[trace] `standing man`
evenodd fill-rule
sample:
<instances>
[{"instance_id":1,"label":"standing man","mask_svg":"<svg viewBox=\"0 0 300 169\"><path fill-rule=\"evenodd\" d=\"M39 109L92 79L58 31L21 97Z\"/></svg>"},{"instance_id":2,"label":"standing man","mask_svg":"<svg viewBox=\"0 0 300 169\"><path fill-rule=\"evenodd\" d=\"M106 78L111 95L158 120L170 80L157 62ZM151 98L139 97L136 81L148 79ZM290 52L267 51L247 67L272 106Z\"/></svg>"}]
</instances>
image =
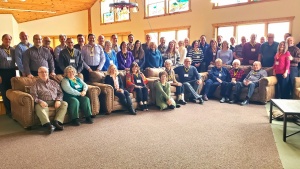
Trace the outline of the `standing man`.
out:
<instances>
[{"instance_id":1,"label":"standing man","mask_svg":"<svg viewBox=\"0 0 300 169\"><path fill-rule=\"evenodd\" d=\"M11 117L11 108L9 99L6 96L6 91L9 89L11 89L11 78L16 76L15 67L15 49L10 46L12 37L10 35L6 34L5 33L2 37L2 44L0 48L0 89L2 96L4 104L6 110L6 114L10 117Z\"/></svg>"},{"instance_id":2,"label":"standing man","mask_svg":"<svg viewBox=\"0 0 300 169\"><path fill-rule=\"evenodd\" d=\"M290 57L290 80L291 88L290 86L291 92L292 95L294 90L294 86L295 80L294 82L295 77L298 77L298 65L300 62L300 49L294 45L294 38L291 36L287 38L288 50L290 53L292 57L291 59Z\"/></svg>"},{"instance_id":3,"label":"standing man","mask_svg":"<svg viewBox=\"0 0 300 169\"><path fill-rule=\"evenodd\" d=\"M145 38L146 42L142 44L142 47L145 53L147 53L150 47L149 46L152 39L152 38L150 34L146 34Z\"/></svg>"},{"instance_id":4,"label":"standing man","mask_svg":"<svg viewBox=\"0 0 300 169\"><path fill-rule=\"evenodd\" d=\"M19 70L20 74L20 76L25 76L22 60L24 54L26 50L33 46L32 44L28 42L28 35L24 32L20 32L19 37L21 41L15 48L15 60Z\"/></svg>"},{"instance_id":5,"label":"standing man","mask_svg":"<svg viewBox=\"0 0 300 169\"><path fill-rule=\"evenodd\" d=\"M78 34L77 36L77 40L78 44L74 45L74 48L78 49L80 51L85 44L85 38L82 34Z\"/></svg>"},{"instance_id":6,"label":"standing man","mask_svg":"<svg viewBox=\"0 0 300 169\"><path fill-rule=\"evenodd\" d=\"M64 74L63 71L64 70L61 70L58 63L59 61L59 55L61 51L67 47L66 44L66 35L61 34L60 36L59 34L59 40L61 44L54 49L55 60L54 61L55 69L55 73L58 74Z\"/></svg>"},{"instance_id":7,"label":"standing man","mask_svg":"<svg viewBox=\"0 0 300 169\"><path fill-rule=\"evenodd\" d=\"M165 37L161 37L160 40L160 45L158 45L158 50L159 50L161 54L163 59L163 63L168 59L166 55L167 45L164 43L166 42Z\"/></svg>"},{"instance_id":8,"label":"standing man","mask_svg":"<svg viewBox=\"0 0 300 169\"><path fill-rule=\"evenodd\" d=\"M35 111L43 126L47 127L48 131L47 129L48 134L51 134L55 129L59 130L63 130L64 128L62 125L64 121L65 115L67 112L68 103L64 101L62 101L63 95L62 90L59 84L53 80L49 79L48 68L43 66L38 69L38 79L37 79L35 84L31 87L30 92L32 96L35 103ZM51 123L49 117L49 107L54 105L56 114L54 119L53 126Z\"/></svg>"},{"instance_id":9,"label":"standing man","mask_svg":"<svg viewBox=\"0 0 300 169\"><path fill-rule=\"evenodd\" d=\"M114 50L117 54L120 50L120 48L117 43L118 41L118 36L115 34L114 33L111 37L112 46L112 50Z\"/></svg>"},{"instance_id":10,"label":"standing man","mask_svg":"<svg viewBox=\"0 0 300 169\"><path fill-rule=\"evenodd\" d=\"M66 70L64 69L70 65L74 67L78 73L82 73L81 72L83 68L83 61L81 56L81 52L77 49L74 48L74 43L72 38L67 38L66 42L67 44L67 48L63 49L60 53L59 58L59 65L61 70Z\"/></svg>"},{"instance_id":11,"label":"standing man","mask_svg":"<svg viewBox=\"0 0 300 169\"><path fill-rule=\"evenodd\" d=\"M184 40L184 44L187 51L187 53L192 49L192 45L191 47L189 38L185 38Z\"/></svg>"},{"instance_id":12,"label":"standing man","mask_svg":"<svg viewBox=\"0 0 300 169\"><path fill-rule=\"evenodd\" d=\"M98 38L98 43L104 50L105 37L103 35L99 35Z\"/></svg>"},{"instance_id":13,"label":"standing man","mask_svg":"<svg viewBox=\"0 0 300 169\"><path fill-rule=\"evenodd\" d=\"M262 65L262 67L272 67L274 64L274 58L277 52L277 49L279 44L278 42L274 42L274 35L273 33L269 33L267 37L268 39L268 41L262 44L260 48L259 56L258 60L261 61Z\"/></svg>"},{"instance_id":14,"label":"standing man","mask_svg":"<svg viewBox=\"0 0 300 169\"><path fill-rule=\"evenodd\" d=\"M234 59L236 59L240 60L241 63L243 61L243 58L242 54L243 48L244 44L245 46L246 40L245 36L242 36L241 39L241 44L235 46L234 50L233 51L233 55Z\"/></svg>"},{"instance_id":15,"label":"standing man","mask_svg":"<svg viewBox=\"0 0 300 169\"><path fill-rule=\"evenodd\" d=\"M209 44L207 44L206 40L206 36L205 35L201 35L199 41L200 44L199 47L203 52L205 55L206 51L206 50L209 46Z\"/></svg>"},{"instance_id":16,"label":"standing man","mask_svg":"<svg viewBox=\"0 0 300 169\"><path fill-rule=\"evenodd\" d=\"M221 48L222 43L223 41L223 37L220 35L218 35L217 38L218 47Z\"/></svg>"},{"instance_id":17,"label":"standing man","mask_svg":"<svg viewBox=\"0 0 300 169\"><path fill-rule=\"evenodd\" d=\"M54 50L50 45L51 41L52 40L48 37L43 37L42 43L44 48L48 49L53 57L53 61L55 59Z\"/></svg>"},{"instance_id":18,"label":"standing man","mask_svg":"<svg viewBox=\"0 0 300 169\"><path fill-rule=\"evenodd\" d=\"M127 50L131 52L132 52L134 48L134 44L133 40L134 42L134 38L133 34L129 34L128 37Z\"/></svg>"},{"instance_id":19,"label":"standing man","mask_svg":"<svg viewBox=\"0 0 300 169\"><path fill-rule=\"evenodd\" d=\"M258 57L261 44L256 42L256 38L257 36L256 34L252 34L250 38L250 42L246 43L243 47L242 54L243 58L242 63L244 65L251 65L256 61L258 61L259 57Z\"/></svg>"},{"instance_id":20,"label":"standing man","mask_svg":"<svg viewBox=\"0 0 300 169\"><path fill-rule=\"evenodd\" d=\"M83 61L83 65L85 69L83 69L82 73L84 76L84 80L85 82L89 81L89 72L96 71L101 71L104 65L106 59L105 58L104 52L102 47L100 45L96 44L95 43L95 35L93 34L89 34L88 37L88 44L87 44L82 48L81 52Z\"/></svg>"},{"instance_id":21,"label":"standing man","mask_svg":"<svg viewBox=\"0 0 300 169\"><path fill-rule=\"evenodd\" d=\"M179 82L181 82L184 86L184 91L185 89L189 98L189 101L195 102L196 103L198 99L201 105L204 102L201 95L200 96L197 92L200 86L201 83L202 85L202 81L200 76L198 73L197 69L193 66L191 66L191 59L190 57L186 57L184 61L184 65L182 66L180 66L175 69L175 73L178 74Z\"/></svg>"},{"instance_id":22,"label":"standing man","mask_svg":"<svg viewBox=\"0 0 300 169\"><path fill-rule=\"evenodd\" d=\"M53 57L49 49L42 47L42 42L41 44L42 38L39 34L37 34L33 36L33 38L34 46L25 51L24 55L23 60L24 71L27 77L33 78L34 76L38 76L38 71L39 67L43 66L48 68L51 76L54 76L55 74L55 70Z\"/></svg>"}]
</instances>

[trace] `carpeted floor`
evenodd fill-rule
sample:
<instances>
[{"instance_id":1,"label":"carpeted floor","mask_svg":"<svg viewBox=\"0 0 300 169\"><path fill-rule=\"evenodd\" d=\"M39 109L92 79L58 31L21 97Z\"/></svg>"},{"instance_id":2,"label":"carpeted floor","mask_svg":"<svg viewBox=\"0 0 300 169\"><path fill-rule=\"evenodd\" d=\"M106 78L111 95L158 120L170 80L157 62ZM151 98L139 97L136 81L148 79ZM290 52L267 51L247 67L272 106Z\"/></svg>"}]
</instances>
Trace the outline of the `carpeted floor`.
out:
<instances>
[{"instance_id":1,"label":"carpeted floor","mask_svg":"<svg viewBox=\"0 0 300 169\"><path fill-rule=\"evenodd\" d=\"M191 103L173 111L166 111L152 110L148 112L138 112L138 116L127 115L119 112L108 116L98 116L93 125L83 124L79 127L66 126L64 131L56 132L49 136L44 135L42 129L37 129L30 131L23 130L19 132L0 136L0 168L231 168L264 168L277 169L282 167L266 112L265 106L251 104L245 108L237 105L221 104L216 101L207 101L204 106Z\"/></svg>"}]
</instances>

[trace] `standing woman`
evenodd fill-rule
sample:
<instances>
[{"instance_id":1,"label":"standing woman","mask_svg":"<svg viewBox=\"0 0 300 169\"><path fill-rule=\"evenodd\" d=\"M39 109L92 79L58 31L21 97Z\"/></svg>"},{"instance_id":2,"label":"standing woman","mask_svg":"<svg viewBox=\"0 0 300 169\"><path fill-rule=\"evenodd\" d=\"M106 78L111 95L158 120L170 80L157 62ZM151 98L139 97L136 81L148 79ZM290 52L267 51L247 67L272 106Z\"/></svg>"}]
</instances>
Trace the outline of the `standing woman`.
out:
<instances>
[{"instance_id":1,"label":"standing woman","mask_svg":"<svg viewBox=\"0 0 300 169\"><path fill-rule=\"evenodd\" d=\"M107 74L105 78L105 84L108 84L112 86L114 90L114 95L119 98L120 103L127 108L131 115L136 115L136 109L135 111L132 105L132 100L131 100L129 92L126 90L124 88L123 84L122 79L119 75L119 73L116 66L112 64L111 64L108 69Z\"/></svg>"},{"instance_id":2,"label":"standing woman","mask_svg":"<svg viewBox=\"0 0 300 169\"><path fill-rule=\"evenodd\" d=\"M178 104L184 105L187 103L184 100L184 85L183 87L182 83L178 82L176 79L174 70L172 68L172 61L168 59L169 60L166 60L164 64L165 68L165 72L166 71L168 76L167 77L167 82L170 83L171 86L175 86L176 88L176 93L178 100Z\"/></svg>"},{"instance_id":3,"label":"standing woman","mask_svg":"<svg viewBox=\"0 0 300 169\"><path fill-rule=\"evenodd\" d=\"M179 64L180 57L179 52L176 48L174 41L170 41L167 48L165 55L166 55L167 59L170 59L171 60L173 65L175 65Z\"/></svg>"},{"instance_id":4,"label":"standing woman","mask_svg":"<svg viewBox=\"0 0 300 169\"><path fill-rule=\"evenodd\" d=\"M106 59L104 65L102 69L102 71L107 71L110 65L112 64L116 65L117 69L118 67L118 62L116 54L114 50L112 50L112 43L109 41L105 41L104 46L104 54Z\"/></svg>"},{"instance_id":5,"label":"standing woman","mask_svg":"<svg viewBox=\"0 0 300 169\"><path fill-rule=\"evenodd\" d=\"M1 93L6 111L6 114L11 117L11 108L9 99L6 96L6 91L9 89L11 89L11 78L16 76L15 65L15 49L10 46L12 37L10 35L6 34L5 33L2 37L2 44L0 48L0 85Z\"/></svg>"},{"instance_id":6,"label":"standing woman","mask_svg":"<svg viewBox=\"0 0 300 169\"><path fill-rule=\"evenodd\" d=\"M289 51L288 50L288 46L286 42L285 41L281 41L279 45L277 51L277 52L274 58L273 73L275 75L276 75L278 82L277 84L279 88L280 96L281 94L281 99L289 99L289 91L290 93L289 86L289 80L290 62L290 58L291 56Z\"/></svg>"},{"instance_id":7,"label":"standing woman","mask_svg":"<svg viewBox=\"0 0 300 169\"><path fill-rule=\"evenodd\" d=\"M170 87L170 83L167 82L167 76L168 76L167 72L163 71L164 72L160 72L159 75L160 80L155 84L156 94L156 104L159 108L160 106L160 110L163 110L167 108L173 109L176 107L176 103L175 102L171 96ZM178 107L180 107L179 104Z\"/></svg>"},{"instance_id":8,"label":"standing woman","mask_svg":"<svg viewBox=\"0 0 300 169\"><path fill-rule=\"evenodd\" d=\"M155 42L150 42L149 48L146 54L146 63L147 65L145 66L152 68L157 68L162 67L163 61L162 56L160 52L157 48L157 44L156 46Z\"/></svg>"},{"instance_id":9,"label":"standing woman","mask_svg":"<svg viewBox=\"0 0 300 169\"><path fill-rule=\"evenodd\" d=\"M137 40L134 45L134 47L132 53L134 57L134 60L137 64L138 62L138 64L140 68L141 69L143 70L145 66L145 53L141 45L141 42L138 40Z\"/></svg>"},{"instance_id":10,"label":"standing woman","mask_svg":"<svg viewBox=\"0 0 300 169\"><path fill-rule=\"evenodd\" d=\"M187 54L187 50L184 45L184 43L182 40L178 42L179 49L178 47L178 49L180 57L179 62L180 65L183 65L184 61L184 59L185 59Z\"/></svg>"},{"instance_id":11,"label":"standing woman","mask_svg":"<svg viewBox=\"0 0 300 169\"><path fill-rule=\"evenodd\" d=\"M127 73L126 78L126 87L128 90L128 91L132 93L134 90L136 93L136 99L139 104L140 108L147 111L148 109L147 103L148 99L148 92L149 90L146 85L149 83L142 72L140 72L140 68L137 63L133 62L130 68L130 73Z\"/></svg>"},{"instance_id":12,"label":"standing woman","mask_svg":"<svg viewBox=\"0 0 300 169\"><path fill-rule=\"evenodd\" d=\"M233 55L232 50L229 49L228 43L227 41L223 41L222 45L221 46L221 51L220 49L217 53L217 58L220 58L222 61L224 65L231 65L231 64L233 60Z\"/></svg>"},{"instance_id":13,"label":"standing woman","mask_svg":"<svg viewBox=\"0 0 300 169\"><path fill-rule=\"evenodd\" d=\"M218 46L217 47L217 43L216 40L212 39L211 41L210 39L210 44L206 51L204 61L206 63L206 67L205 71L209 70L208 69L208 66L211 65L213 65L216 59L217 53L220 50Z\"/></svg>"},{"instance_id":14,"label":"standing woman","mask_svg":"<svg viewBox=\"0 0 300 169\"><path fill-rule=\"evenodd\" d=\"M123 41L120 46L121 49L122 50L117 53L118 67L119 70L129 70L130 66L134 61L134 58L131 52L127 50L127 46L126 42Z\"/></svg>"},{"instance_id":15,"label":"standing woman","mask_svg":"<svg viewBox=\"0 0 300 169\"><path fill-rule=\"evenodd\" d=\"M187 56L188 58L189 56L192 60L192 64L191 65L195 66L198 72L203 72L201 71L202 69L201 69L203 66L203 70L204 72L204 69L205 65L203 64L202 66L202 63L204 63L204 56L203 52L199 47L199 43L196 39L195 41L193 41L191 50L188 51Z\"/></svg>"},{"instance_id":16,"label":"standing woman","mask_svg":"<svg viewBox=\"0 0 300 169\"><path fill-rule=\"evenodd\" d=\"M88 124L92 124L93 122L92 117L91 119L92 114L91 109L90 100L86 95L88 88L87 84L77 77L74 76L77 75L76 70L75 68L71 66L67 66L64 70L64 77L61 82L61 86L63 90L64 94L63 99L64 100L68 103L68 111L70 114L72 122L73 125L78 126L80 125L79 118L79 110L80 108L83 112L85 117Z\"/></svg>"}]
</instances>

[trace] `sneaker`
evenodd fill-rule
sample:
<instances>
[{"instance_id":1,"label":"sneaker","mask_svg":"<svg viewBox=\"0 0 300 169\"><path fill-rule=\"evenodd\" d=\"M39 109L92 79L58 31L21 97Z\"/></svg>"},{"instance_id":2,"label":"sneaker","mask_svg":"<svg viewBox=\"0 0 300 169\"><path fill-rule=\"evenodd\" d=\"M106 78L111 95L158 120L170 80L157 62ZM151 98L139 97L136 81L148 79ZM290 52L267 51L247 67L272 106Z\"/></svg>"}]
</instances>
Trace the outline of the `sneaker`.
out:
<instances>
[{"instance_id":1,"label":"sneaker","mask_svg":"<svg viewBox=\"0 0 300 169\"><path fill-rule=\"evenodd\" d=\"M246 100L239 104L242 106L248 105L249 104L249 100L246 99Z\"/></svg>"},{"instance_id":2,"label":"sneaker","mask_svg":"<svg viewBox=\"0 0 300 169\"><path fill-rule=\"evenodd\" d=\"M188 103L183 100L179 100L178 103L178 104L185 105Z\"/></svg>"},{"instance_id":3,"label":"sneaker","mask_svg":"<svg viewBox=\"0 0 300 169\"><path fill-rule=\"evenodd\" d=\"M204 100L200 97L199 99L198 97L199 103L199 104L203 104L204 102Z\"/></svg>"},{"instance_id":4,"label":"sneaker","mask_svg":"<svg viewBox=\"0 0 300 169\"><path fill-rule=\"evenodd\" d=\"M220 103L224 103L226 99L224 98L226 97L222 97L222 100L221 98Z\"/></svg>"},{"instance_id":5,"label":"sneaker","mask_svg":"<svg viewBox=\"0 0 300 169\"><path fill-rule=\"evenodd\" d=\"M227 96L225 99L225 103L226 101L227 103L231 101L230 100Z\"/></svg>"},{"instance_id":6,"label":"sneaker","mask_svg":"<svg viewBox=\"0 0 300 169\"><path fill-rule=\"evenodd\" d=\"M176 107L174 105L170 105L169 107L168 105L169 109L174 109Z\"/></svg>"},{"instance_id":7,"label":"sneaker","mask_svg":"<svg viewBox=\"0 0 300 169\"><path fill-rule=\"evenodd\" d=\"M208 99L207 95L203 95L203 99L204 101L208 101Z\"/></svg>"}]
</instances>

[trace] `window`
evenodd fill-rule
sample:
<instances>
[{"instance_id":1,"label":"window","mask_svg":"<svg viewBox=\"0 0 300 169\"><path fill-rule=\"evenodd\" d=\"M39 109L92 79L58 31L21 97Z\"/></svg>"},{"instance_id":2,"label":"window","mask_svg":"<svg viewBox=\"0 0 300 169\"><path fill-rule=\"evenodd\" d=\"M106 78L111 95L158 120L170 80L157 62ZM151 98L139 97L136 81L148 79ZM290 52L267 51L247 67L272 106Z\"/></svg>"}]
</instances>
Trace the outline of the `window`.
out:
<instances>
[{"instance_id":1,"label":"window","mask_svg":"<svg viewBox=\"0 0 300 169\"><path fill-rule=\"evenodd\" d=\"M159 40L161 37L165 37L166 43L167 45L170 41L174 40L178 40L176 41L183 40L189 36L189 27L182 27L180 28L173 28L168 29L160 30L145 31L145 33L150 35L152 37L152 41L158 44L159 46Z\"/></svg>"},{"instance_id":2,"label":"window","mask_svg":"<svg viewBox=\"0 0 300 169\"><path fill-rule=\"evenodd\" d=\"M146 17L149 17L163 15L169 14L178 13L191 10L190 9L190 0L145 0L145 9Z\"/></svg>"},{"instance_id":3,"label":"window","mask_svg":"<svg viewBox=\"0 0 300 169\"><path fill-rule=\"evenodd\" d=\"M114 34L116 34L118 37L118 44L119 46L122 42L123 41L128 42L128 34L129 36L130 32L122 32L120 33L104 34L103 34L105 41L111 41L111 36ZM97 36L96 39L98 38Z\"/></svg>"},{"instance_id":4,"label":"window","mask_svg":"<svg viewBox=\"0 0 300 169\"><path fill-rule=\"evenodd\" d=\"M280 18L261 20L249 21L245 21L230 23L213 24L213 25L217 32L217 34L215 37L219 35L223 36L223 40L225 40L229 41L230 37L236 37L236 42L241 44L240 40L242 36L245 36L248 42L250 39L250 35L254 33L258 36L257 37L256 41L259 42L261 37L264 36L266 37L268 33L273 33L275 37L275 41L279 42L284 40L284 34L287 33L291 32L290 27L292 21L293 21L294 17L288 17L284 18Z\"/></svg>"},{"instance_id":5,"label":"window","mask_svg":"<svg viewBox=\"0 0 300 169\"><path fill-rule=\"evenodd\" d=\"M129 20L130 18L129 14L129 10L118 9L114 9L112 10L109 6L110 2L111 3L117 2L117 0L104 0L106 1L101 1L101 23L111 23L123 21ZM129 2L129 0L124 0L125 2Z\"/></svg>"}]
</instances>

